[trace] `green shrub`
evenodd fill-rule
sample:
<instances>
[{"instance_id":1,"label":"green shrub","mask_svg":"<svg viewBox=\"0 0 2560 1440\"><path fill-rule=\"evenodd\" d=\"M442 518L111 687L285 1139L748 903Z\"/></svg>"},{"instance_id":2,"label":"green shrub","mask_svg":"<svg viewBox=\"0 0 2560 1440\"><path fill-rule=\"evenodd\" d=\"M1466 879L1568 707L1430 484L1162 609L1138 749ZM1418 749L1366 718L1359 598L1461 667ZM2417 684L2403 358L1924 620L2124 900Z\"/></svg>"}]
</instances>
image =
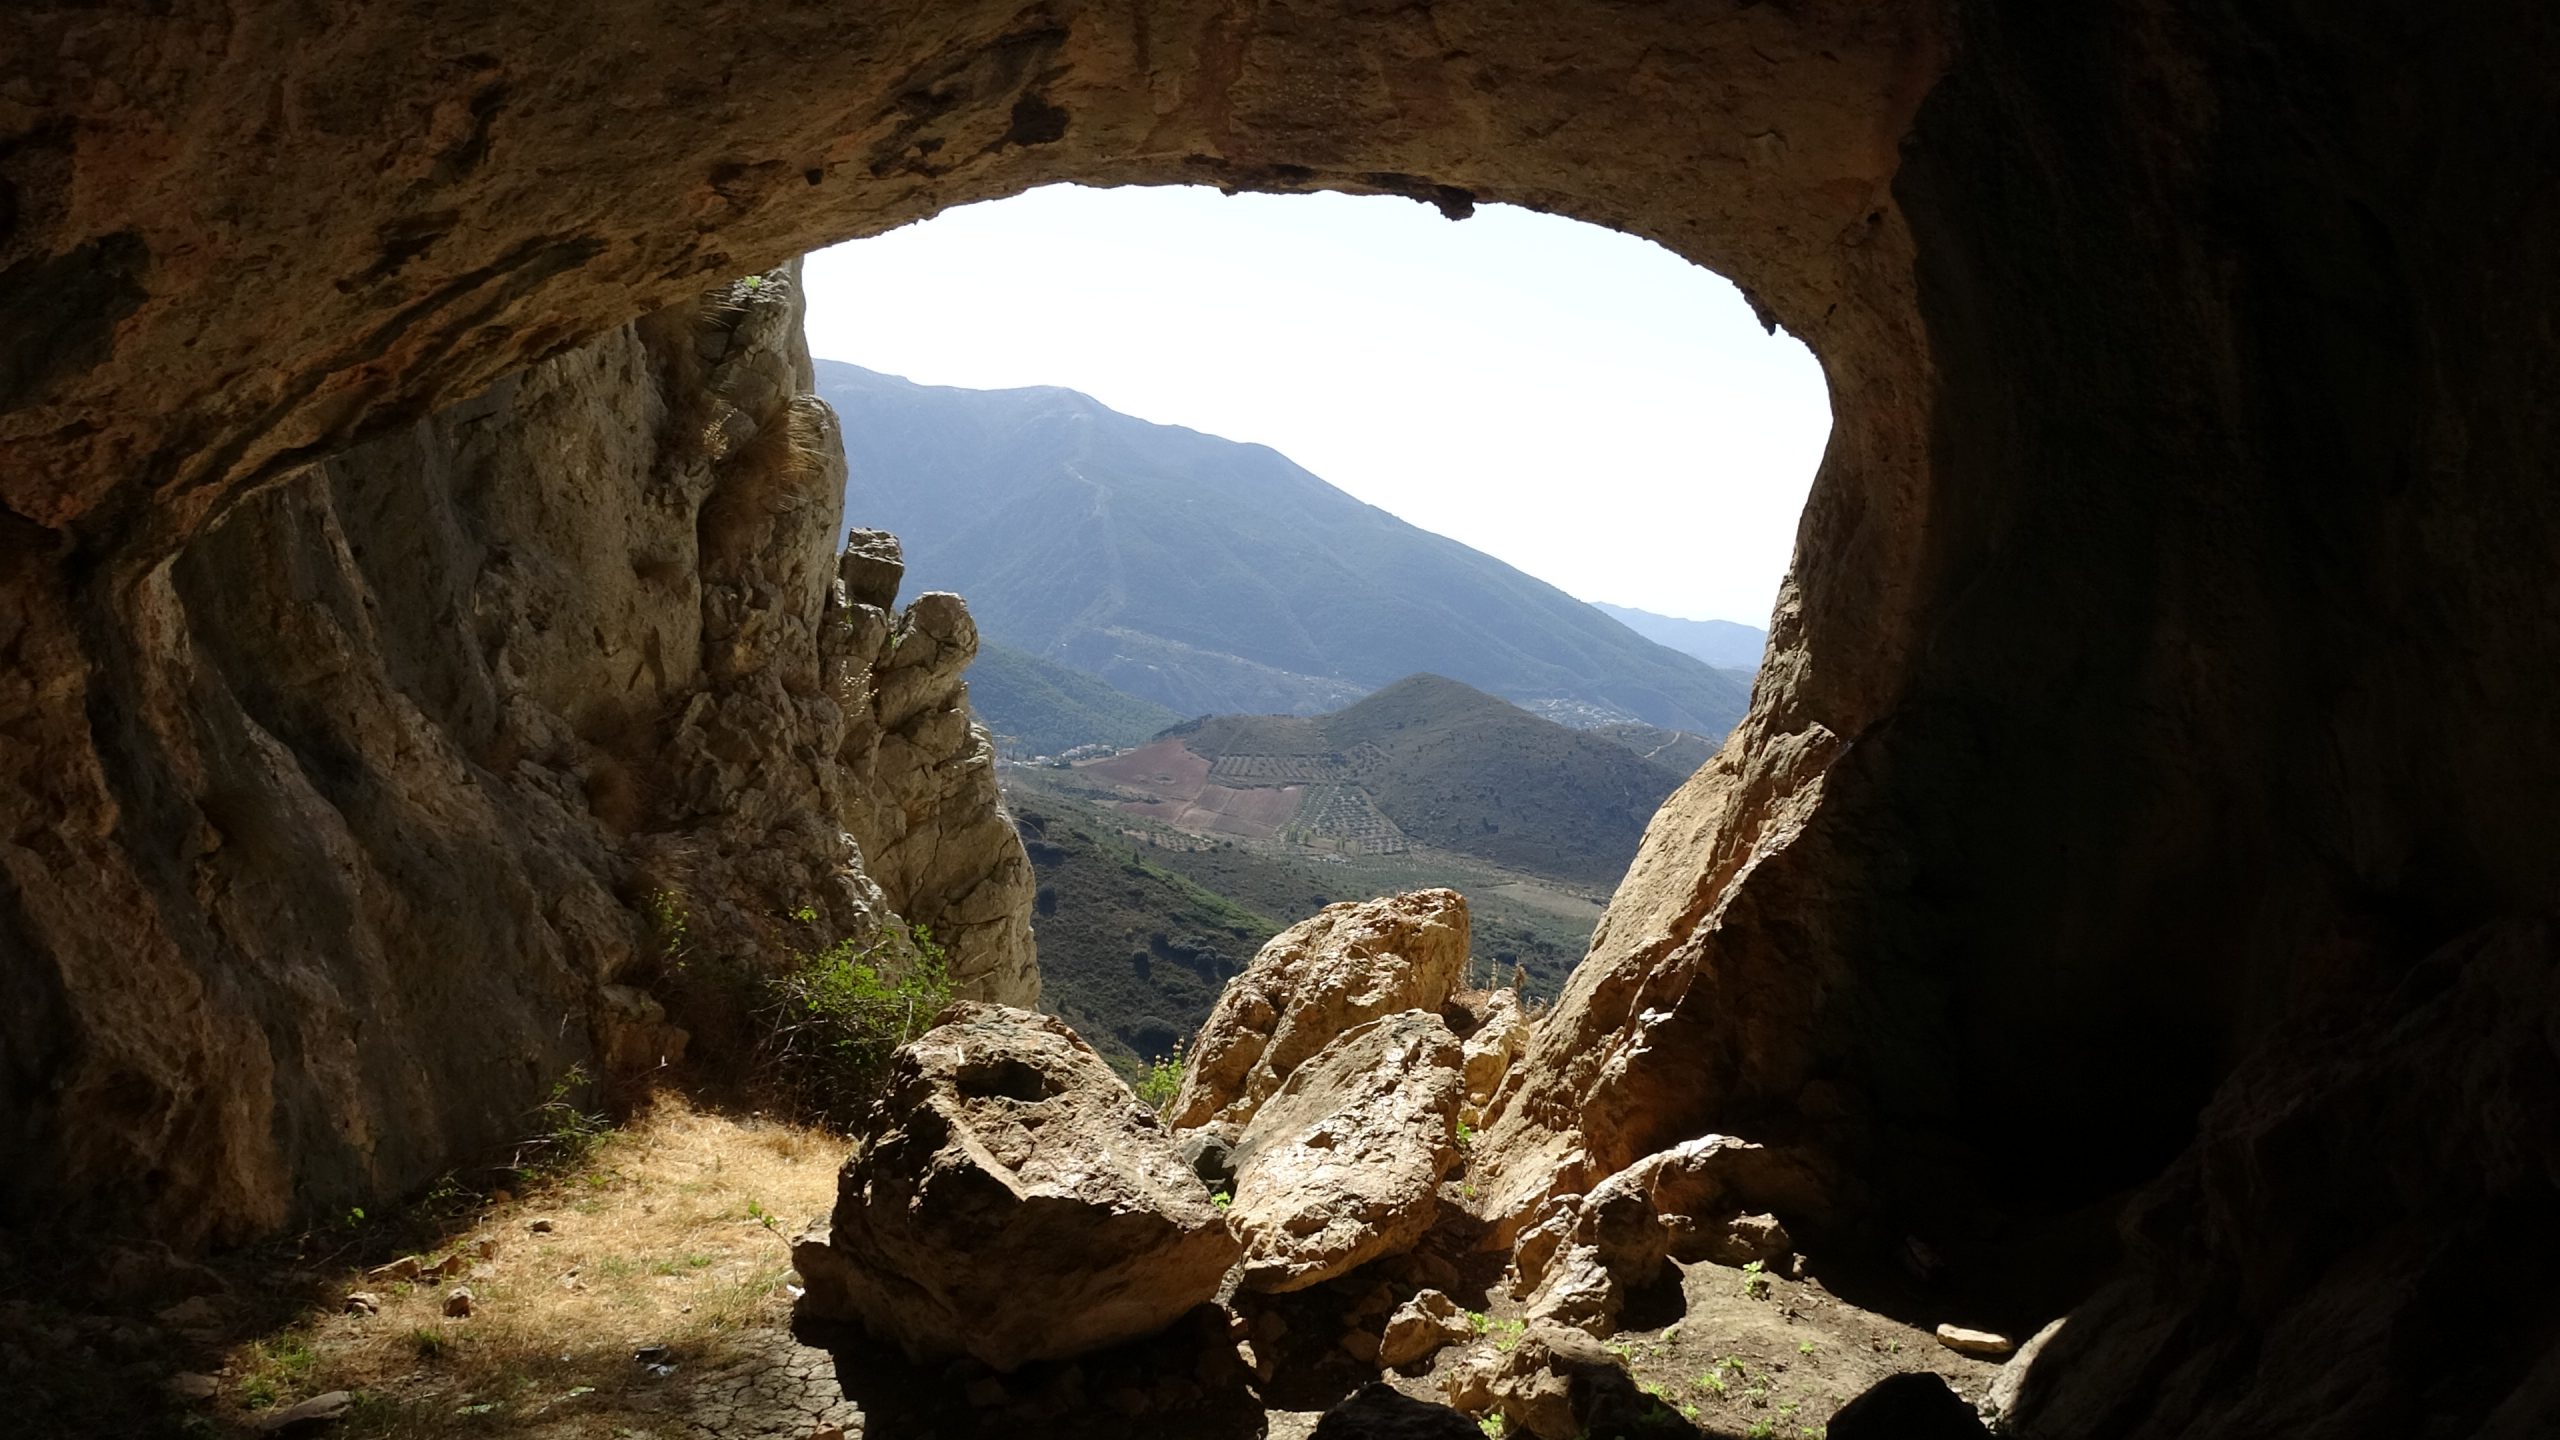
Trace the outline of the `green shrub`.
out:
<instances>
[{"instance_id":1,"label":"green shrub","mask_svg":"<svg viewBox=\"0 0 2560 1440\"><path fill-rule=\"evenodd\" d=\"M789 1105L810 1118L839 1127L849 1124L878 1092L893 1052L922 1033L953 997L945 954L923 926L908 930L892 927L866 946L848 937L813 955L798 955L788 969L766 982L759 1067Z\"/></svg>"},{"instance_id":2,"label":"green shrub","mask_svg":"<svg viewBox=\"0 0 2560 1440\"><path fill-rule=\"evenodd\" d=\"M1181 1089L1185 1073L1185 1057L1182 1047L1177 1043L1169 1056L1159 1057L1146 1068L1134 1089L1137 1098L1160 1116L1167 1112Z\"/></svg>"},{"instance_id":3,"label":"green shrub","mask_svg":"<svg viewBox=\"0 0 2560 1440\"><path fill-rule=\"evenodd\" d=\"M518 1143L510 1166L520 1183L529 1183L541 1175L573 1169L594 1154L612 1128L606 1115L582 1109L577 1098L592 1086L584 1066L574 1066L556 1081L548 1098L533 1111L534 1133ZM454 1176L447 1175L422 1203L433 1213L457 1213L471 1202Z\"/></svg>"}]
</instances>

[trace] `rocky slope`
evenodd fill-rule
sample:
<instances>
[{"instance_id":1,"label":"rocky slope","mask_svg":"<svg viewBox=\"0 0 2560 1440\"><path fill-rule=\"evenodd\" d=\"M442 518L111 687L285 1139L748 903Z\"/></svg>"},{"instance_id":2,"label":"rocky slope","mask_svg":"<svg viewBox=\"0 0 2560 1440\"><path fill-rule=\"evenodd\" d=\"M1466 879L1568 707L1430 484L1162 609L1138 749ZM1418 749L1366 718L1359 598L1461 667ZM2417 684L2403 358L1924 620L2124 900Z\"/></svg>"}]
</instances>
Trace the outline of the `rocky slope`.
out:
<instances>
[{"instance_id":1,"label":"rocky slope","mask_svg":"<svg viewBox=\"0 0 2560 1440\"><path fill-rule=\"evenodd\" d=\"M6 1212L16 1219L145 1217L173 1238L242 1234L412 1187L463 1156L521 1133L527 1108L574 1068L617 1053L650 1064L675 1047L657 1003L624 987L666 980L669 961L770 969L794 951L901 922L933 927L967 993L1027 1004L1038 992L1027 924L1032 872L1002 812L988 742L970 723L959 678L975 636L955 599L933 595L894 615L895 548L876 538L836 563L841 464L833 418L810 394L794 275L776 271L642 321L509 379L467 404L288 476L241 500L166 565L99 575L71 601L122 638L73 689L96 719L92 748L17 732L49 759L39 784L60 812L98 817L76 843L0 846L10 904L0 911L8 1059ZM11 622L19 663L48 631ZM169 842L122 848L114 837L144 829Z\"/></svg>"},{"instance_id":2,"label":"rocky slope","mask_svg":"<svg viewBox=\"0 0 2560 1440\"><path fill-rule=\"evenodd\" d=\"M973 712L988 729L1004 756L1025 758L1059 755L1083 746L1134 746L1188 717L1172 709L1122 692L1087 674L1002 646L984 643L970 673Z\"/></svg>"},{"instance_id":3,"label":"rocky slope","mask_svg":"<svg viewBox=\"0 0 2560 1440\"><path fill-rule=\"evenodd\" d=\"M850 505L902 534L924 581L969 595L991 635L1008 645L1075 667L1188 716L1210 713L1309 713L1332 709L1420 670L1444 674L1535 708L1724 734L1748 702L1748 682L1650 642L1512 566L1361 503L1268 448L1130 418L1068 389L981 391L922 386L834 361L818 361L820 392L847 418Z\"/></svg>"}]
</instances>

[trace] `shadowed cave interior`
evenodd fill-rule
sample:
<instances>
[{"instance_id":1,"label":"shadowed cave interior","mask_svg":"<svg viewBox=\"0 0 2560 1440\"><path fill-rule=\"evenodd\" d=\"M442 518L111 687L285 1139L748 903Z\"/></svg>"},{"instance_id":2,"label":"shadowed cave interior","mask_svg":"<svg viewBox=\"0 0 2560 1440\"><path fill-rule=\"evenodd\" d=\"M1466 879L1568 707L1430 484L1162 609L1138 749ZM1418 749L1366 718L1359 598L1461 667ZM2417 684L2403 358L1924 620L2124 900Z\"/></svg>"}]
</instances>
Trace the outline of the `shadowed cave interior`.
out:
<instances>
[{"instance_id":1,"label":"shadowed cave interior","mask_svg":"<svg viewBox=\"0 0 2560 1440\"><path fill-rule=\"evenodd\" d=\"M812 248L1054 180L1405 194L1458 214L1496 199L1626 229L1726 275L1823 359L1836 418L1748 718L1658 817L1583 963L1476 1142L1477 1219L1509 1238L1545 1204L1704 1134L1746 1135L1817 1177L1789 1225L1843 1277L1925 1234L2029 1319L2073 1308L2009 1417L2028 1436L2539 1435L2560 1415L2560 1316L2534 1229L2560 1196L2560 995L2548 923L2560 853L2556 275L2560 275L2560 35L2536 6L2343 15L2268 0L2140 0L2082 14L2005 0L1640 7L1475 0L1424 7L971 5L916 14L764 2L314 16L286 5L18 12L0 72L0 1136L0 1209L17 1235L239 1245L405 1193L513 1137L560 1073L655 1043L648 896L681 883L705 944L756 948L805 903L837 934L929 921L980 998L1029 999L1028 867L966 754L964 621L831 554L841 460L788 305L737 287Z\"/></svg>"}]
</instances>

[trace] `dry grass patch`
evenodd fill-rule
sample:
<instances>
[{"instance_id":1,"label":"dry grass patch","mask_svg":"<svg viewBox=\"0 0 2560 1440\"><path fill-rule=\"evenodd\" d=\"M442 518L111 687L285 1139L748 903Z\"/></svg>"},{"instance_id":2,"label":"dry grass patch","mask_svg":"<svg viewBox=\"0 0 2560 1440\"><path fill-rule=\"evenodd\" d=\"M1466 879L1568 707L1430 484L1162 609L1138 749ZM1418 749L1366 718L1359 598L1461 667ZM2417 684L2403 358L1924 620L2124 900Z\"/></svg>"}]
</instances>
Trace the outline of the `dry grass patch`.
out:
<instances>
[{"instance_id":1,"label":"dry grass patch","mask_svg":"<svg viewBox=\"0 0 2560 1440\"><path fill-rule=\"evenodd\" d=\"M245 1423L262 1410L328 1391L354 1391L359 1399L341 1433L374 1438L506 1433L578 1438L636 1432L635 1420L662 1415L691 1379L736 1361L789 1322L787 1239L805 1220L828 1210L845 1142L819 1131L757 1119L736 1120L667 1101L646 1117L603 1138L582 1163L484 1211L421 1261L454 1273L411 1281L347 1271L332 1289L335 1298L359 1291L378 1297L379 1311L324 1310L230 1352L223 1380L225 1418ZM633 1354L663 1346L670 1372L654 1373ZM468 1315L449 1314L457 1289L470 1292Z\"/></svg>"}]
</instances>

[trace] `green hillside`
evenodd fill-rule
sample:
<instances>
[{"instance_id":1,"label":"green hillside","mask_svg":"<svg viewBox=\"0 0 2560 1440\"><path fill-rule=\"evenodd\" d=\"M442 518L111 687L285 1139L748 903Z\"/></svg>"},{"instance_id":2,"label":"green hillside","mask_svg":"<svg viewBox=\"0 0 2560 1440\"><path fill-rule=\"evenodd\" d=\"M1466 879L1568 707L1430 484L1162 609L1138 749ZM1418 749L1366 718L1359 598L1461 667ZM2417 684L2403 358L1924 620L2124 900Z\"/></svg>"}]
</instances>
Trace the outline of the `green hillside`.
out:
<instances>
[{"instance_id":1,"label":"green hillside","mask_svg":"<svg viewBox=\"0 0 2560 1440\"><path fill-rule=\"evenodd\" d=\"M1034 920L1042 979L1042 1008L1061 1017L1124 1070L1190 1042L1224 985L1282 925L1163 867L1153 849L1119 835L1110 817L1067 799L1013 792L1012 809L1038 878Z\"/></svg>"},{"instance_id":2,"label":"green hillside","mask_svg":"<svg viewBox=\"0 0 2560 1440\"><path fill-rule=\"evenodd\" d=\"M1663 729L1634 722L1621 722L1592 728L1588 733L1610 740L1657 764L1686 775L1692 774L1714 756L1721 742L1690 732Z\"/></svg>"},{"instance_id":3,"label":"green hillside","mask_svg":"<svg viewBox=\"0 0 2560 1440\"><path fill-rule=\"evenodd\" d=\"M1271 935L1334 902L1447 884L1469 895L1478 979L1507 982L1515 965L1525 972L1530 997L1552 999L1586 949L1596 909L1575 917L1521 899L1490 869L1397 856L1319 863L1230 844L1209 846L1045 788L1057 773L1009 766L1006 791L1039 880L1034 914L1046 1010L1059 1015L1125 1073L1191 1040L1227 979L1240 970Z\"/></svg>"},{"instance_id":4,"label":"green hillside","mask_svg":"<svg viewBox=\"0 0 2560 1440\"><path fill-rule=\"evenodd\" d=\"M1083 745L1133 746L1185 718L1164 706L1119 691L1097 678L996 643L983 643L967 674L972 710L995 737L1001 754L1014 757L1056 755Z\"/></svg>"},{"instance_id":5,"label":"green hillside","mask_svg":"<svg viewBox=\"0 0 2560 1440\"><path fill-rule=\"evenodd\" d=\"M1321 757L1407 837L1567 883L1607 886L1621 878L1655 809L1694 770L1646 759L1622 743L1553 723L1469 686L1432 674L1406 678L1335 714L1313 717L1213 716L1172 730L1194 754L1241 770L1240 756Z\"/></svg>"},{"instance_id":6,"label":"green hillside","mask_svg":"<svg viewBox=\"0 0 2560 1440\"><path fill-rule=\"evenodd\" d=\"M1483 553L1413 526L1343 493L1269 448L1137 420L1063 388L975 391L923 386L824 359L817 363L818 391L841 415L849 464L846 517L901 536L912 587L963 593L986 637L1185 713L1326 711L1418 671L1445 674L1524 705L1595 722L1626 718L1720 737L1742 713L1748 694L1736 677L1645 639L1591 607Z\"/></svg>"}]
</instances>

